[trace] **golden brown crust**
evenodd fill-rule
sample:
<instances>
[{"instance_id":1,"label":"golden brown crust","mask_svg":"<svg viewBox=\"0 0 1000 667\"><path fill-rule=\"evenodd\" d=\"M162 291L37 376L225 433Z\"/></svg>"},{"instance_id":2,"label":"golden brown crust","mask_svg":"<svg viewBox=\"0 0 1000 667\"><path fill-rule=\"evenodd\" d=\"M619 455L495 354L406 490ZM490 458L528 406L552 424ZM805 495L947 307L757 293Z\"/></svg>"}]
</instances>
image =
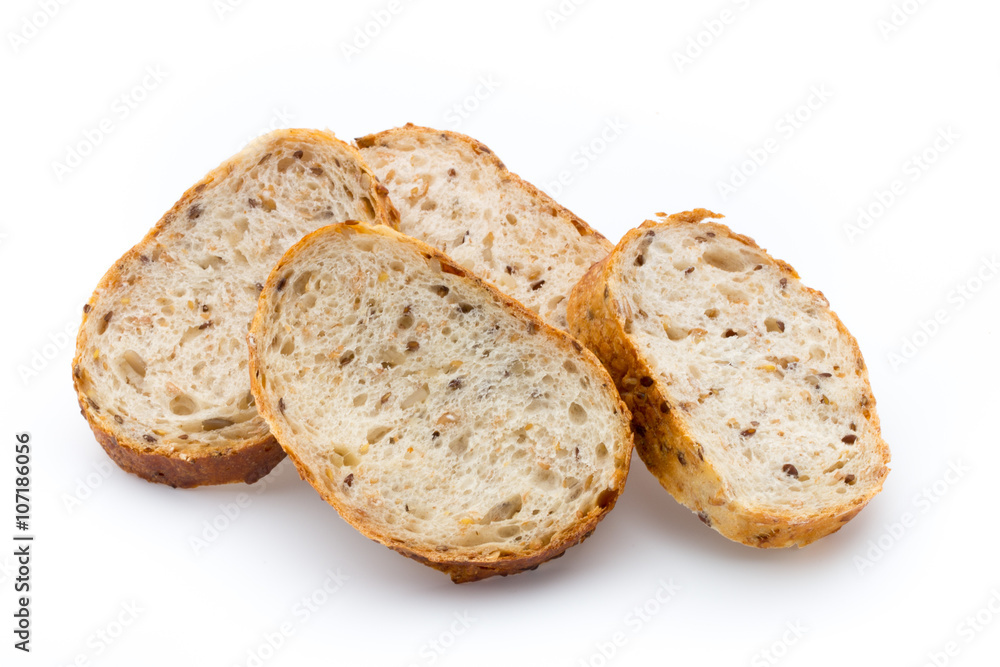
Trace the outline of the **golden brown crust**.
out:
<instances>
[{"instance_id":1,"label":"golden brown crust","mask_svg":"<svg viewBox=\"0 0 1000 667\"><path fill-rule=\"evenodd\" d=\"M879 490L888 471L889 451L880 434L880 427L863 360L856 341L836 315L830 311L842 336L851 341L867 390L866 398L879 457L884 461L876 483L867 495L815 514L804 514L742 504L733 497L728 486L705 456L703 449L691 436L681 409L674 405L648 362L639 352L625 330L624 316L615 304L612 282L624 248L650 230L667 226L692 224L739 241L770 256L749 237L737 234L724 225L703 220L723 217L702 208L667 217L664 221L648 221L627 233L609 256L590 269L571 294L568 306L569 331L583 342L603 360L632 414L638 454L663 487L707 524L728 538L754 547L771 548L806 545L837 530L857 514ZM798 279L798 274L787 263L771 258L788 279ZM827 311L828 305L820 292L806 288Z\"/></svg>"},{"instance_id":2,"label":"golden brown crust","mask_svg":"<svg viewBox=\"0 0 1000 667\"><path fill-rule=\"evenodd\" d=\"M442 139L457 141L466 145L484 159L492 162L501 173L501 178L509 180L516 186L526 191L530 195L543 201L545 206L550 207L552 215L564 215L581 236L597 238L610 251L613 245L609 240L571 211L561 205L544 192L507 169L505 165L490 148L472 137L451 131L434 129L408 123L404 126L387 130L355 139L358 148L367 148L378 145L385 145L391 136L413 132L439 134Z\"/></svg>"},{"instance_id":3,"label":"golden brown crust","mask_svg":"<svg viewBox=\"0 0 1000 667\"><path fill-rule=\"evenodd\" d=\"M121 445L113 434L100 428L91 421L90 425L99 444L119 467L148 481L167 484L176 488L191 488L199 486L242 482L253 484L270 472L286 455L272 436L252 442L239 448L238 452L217 449L196 454L183 461L180 457L157 453L137 451L135 447Z\"/></svg>"},{"instance_id":4,"label":"golden brown crust","mask_svg":"<svg viewBox=\"0 0 1000 667\"><path fill-rule=\"evenodd\" d=\"M173 207L150 229L141 241L126 252L103 276L85 307L82 322L78 334L73 365L73 380L81 410L101 446L120 467L149 481L185 488L207 485L241 482L253 483L265 475L285 457L269 433L253 436L224 448L208 448L204 451L178 451L160 440L152 443L137 440L105 413L86 393L87 379L81 363L83 350L87 347L86 325L89 317L96 315L94 308L102 291L114 289L121 282L126 269L130 264L138 262L161 233L167 230L176 218L185 214L194 201L208 186L229 176L243 154L237 154L223 163L186 191ZM378 206L373 207L381 223L398 230L399 214L388 198L388 191L366 165L359 151L353 146L337 139L332 133L316 130L291 129L273 132L268 143L275 146L288 142L333 143L356 159L360 168L371 177L370 194Z\"/></svg>"},{"instance_id":5,"label":"golden brown crust","mask_svg":"<svg viewBox=\"0 0 1000 667\"><path fill-rule=\"evenodd\" d=\"M566 333L547 324L517 301L505 295L487 282L455 263L445 255L425 243L392 230L369 226L351 221L322 228L309 234L289 249L270 274L261 295L258 308L248 335L251 387L259 411L281 444L289 442L291 438L284 421L275 411L260 381L259 355L254 341L262 327L265 314L271 311L269 299L290 262L315 239L330 233L343 233L343 228L350 227L356 232L379 235L413 246L427 257L439 260L444 271L467 279L490 293L506 307L536 325L538 333L553 337L567 352L571 350L605 378L604 388L617 406L623 436L628 444L620 459L616 458L616 473L610 487L615 493L604 496L594 509L569 529L561 531L542 549L533 551L526 545L520 553L487 560L464 557L459 550L441 551L412 547L380 532L367 523L364 514L347 506L327 490L327 486L315 477L290 448L283 446L299 472L300 477L309 482L326 501L336 509L343 519L368 538L381 543L403 555L450 575L455 583L471 582L497 575L505 576L533 569L543 562L557 557L589 536L597 525L614 506L623 489L627 478L633 444L628 408L620 399L609 376L597 357Z\"/></svg>"}]
</instances>

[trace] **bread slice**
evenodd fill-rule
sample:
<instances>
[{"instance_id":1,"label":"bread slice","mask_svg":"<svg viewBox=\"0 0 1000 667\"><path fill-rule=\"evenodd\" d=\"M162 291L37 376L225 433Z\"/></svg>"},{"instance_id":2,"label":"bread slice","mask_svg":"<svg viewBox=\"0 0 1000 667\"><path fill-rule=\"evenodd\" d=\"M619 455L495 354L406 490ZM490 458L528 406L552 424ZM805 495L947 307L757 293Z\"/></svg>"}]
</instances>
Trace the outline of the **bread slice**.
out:
<instances>
[{"instance_id":1,"label":"bread slice","mask_svg":"<svg viewBox=\"0 0 1000 667\"><path fill-rule=\"evenodd\" d=\"M370 538L464 582L531 569L584 539L612 508L626 480L632 444L628 413L605 370L593 355L565 333L548 326L524 308L427 245L385 227L338 224L314 232L291 248L269 275L249 334L252 386L258 408L302 475L353 526Z\"/></svg>"},{"instance_id":2,"label":"bread slice","mask_svg":"<svg viewBox=\"0 0 1000 667\"><path fill-rule=\"evenodd\" d=\"M138 245L123 255L105 274L85 308L72 371L81 409L101 445L119 466L148 480L183 487L234 482L255 482L285 456L257 412L250 392L245 337L264 279L284 251L308 232L334 221L355 218L395 226L399 218L381 186L355 149L327 132L283 129L260 138L212 172L184 194Z\"/></svg>"},{"instance_id":3,"label":"bread slice","mask_svg":"<svg viewBox=\"0 0 1000 667\"><path fill-rule=\"evenodd\" d=\"M638 453L664 487L704 522L731 540L758 547L802 546L835 531L856 515L883 486L890 454L881 434L867 372L859 347L820 292L804 287L790 265L772 258L751 239L734 233L723 225L702 220L722 216L700 209L645 223L626 234L609 257L593 267L574 290L569 303L570 331L602 358L632 412Z\"/></svg>"},{"instance_id":4,"label":"bread slice","mask_svg":"<svg viewBox=\"0 0 1000 667\"><path fill-rule=\"evenodd\" d=\"M488 147L466 135L411 125L356 139L365 158L386 185L401 214L400 230L439 249L465 268L487 280L543 318L550 325L566 329L566 300L572 288L593 263L603 258L612 250L612 244L577 216L510 171Z\"/></svg>"}]
</instances>

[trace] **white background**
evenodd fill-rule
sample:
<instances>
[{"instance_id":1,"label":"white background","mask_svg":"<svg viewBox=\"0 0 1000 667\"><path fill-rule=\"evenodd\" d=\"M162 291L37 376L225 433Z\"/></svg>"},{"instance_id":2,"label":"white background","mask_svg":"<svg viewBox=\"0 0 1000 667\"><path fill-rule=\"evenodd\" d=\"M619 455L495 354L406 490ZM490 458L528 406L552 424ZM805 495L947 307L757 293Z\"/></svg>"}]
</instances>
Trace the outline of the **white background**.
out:
<instances>
[{"instance_id":1,"label":"white background","mask_svg":"<svg viewBox=\"0 0 1000 667\"><path fill-rule=\"evenodd\" d=\"M1000 572L997 567L997 310L1000 282L992 265L1000 248L996 200L1000 56L995 33L1000 7L994 2L843 1L585 2L552 2L431 0L336 2L246 0L231 7L212 0L52 2L5 0L0 16L1 271L3 288L0 516L0 664L254 665L361 664L925 665L993 665L1000 650ZM807 284L821 289L861 343L894 461L883 493L840 532L802 550L758 551L722 539L664 493L637 458L619 504L587 542L534 572L462 586L357 534L286 463L260 486L173 490L112 469L78 412L70 379L71 342L82 306L99 277L200 177L268 127L329 127L345 140L411 121L466 132L492 147L513 171L544 188L613 240L655 213L706 207L727 214L726 222L795 266ZM32 652L13 650L13 435L24 430L33 436ZM242 492L250 503L200 552L190 545ZM355 53L344 52L366 26L375 35ZM330 571L346 578L332 595L321 590ZM679 588L668 602L656 601L663 581ZM866 230L856 226L860 207L875 212ZM87 152L75 167L62 169L71 151Z\"/></svg>"}]
</instances>

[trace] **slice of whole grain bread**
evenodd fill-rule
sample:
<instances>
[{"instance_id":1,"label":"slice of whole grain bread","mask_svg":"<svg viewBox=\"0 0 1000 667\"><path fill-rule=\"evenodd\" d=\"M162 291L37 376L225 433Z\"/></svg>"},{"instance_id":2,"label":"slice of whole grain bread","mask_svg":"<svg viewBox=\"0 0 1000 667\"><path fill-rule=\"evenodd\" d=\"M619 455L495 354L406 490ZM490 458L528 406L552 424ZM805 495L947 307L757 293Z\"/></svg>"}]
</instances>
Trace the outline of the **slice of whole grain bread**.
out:
<instances>
[{"instance_id":1,"label":"slice of whole grain bread","mask_svg":"<svg viewBox=\"0 0 1000 667\"><path fill-rule=\"evenodd\" d=\"M397 551L451 575L457 583L531 569L584 539L613 506L626 480L632 445L628 413L600 361L568 335L547 325L520 305L429 246L383 226L337 224L314 232L291 248L272 271L263 290L249 338L253 393L260 411L302 475L355 529Z\"/></svg>"},{"instance_id":2,"label":"slice of whole grain bread","mask_svg":"<svg viewBox=\"0 0 1000 667\"><path fill-rule=\"evenodd\" d=\"M308 232L334 221L352 218L396 226L398 215L356 149L326 132L307 130L278 130L255 141L193 186L138 244L122 256L105 274L85 308L73 363L73 378L82 410L100 444L121 467L148 480L180 487L258 480L285 456L257 414L250 388L245 337L264 279L284 251Z\"/></svg>"},{"instance_id":3,"label":"slice of whole grain bread","mask_svg":"<svg viewBox=\"0 0 1000 667\"><path fill-rule=\"evenodd\" d=\"M401 213L400 230L435 247L516 299L553 326L566 329L566 300L573 286L593 263L605 257L613 245L577 216L510 171L488 147L466 135L410 125L356 139L364 157L385 184Z\"/></svg>"},{"instance_id":4,"label":"slice of whole grain bread","mask_svg":"<svg viewBox=\"0 0 1000 667\"><path fill-rule=\"evenodd\" d=\"M856 342L819 292L804 286L790 265L772 258L751 239L707 219L722 217L701 209L646 223L626 234L609 257L593 267L574 290L568 308L570 331L602 358L632 412L638 453L664 487L703 521L728 538L757 547L802 546L839 529L878 493L888 472L889 450L882 438L865 364Z\"/></svg>"}]
</instances>

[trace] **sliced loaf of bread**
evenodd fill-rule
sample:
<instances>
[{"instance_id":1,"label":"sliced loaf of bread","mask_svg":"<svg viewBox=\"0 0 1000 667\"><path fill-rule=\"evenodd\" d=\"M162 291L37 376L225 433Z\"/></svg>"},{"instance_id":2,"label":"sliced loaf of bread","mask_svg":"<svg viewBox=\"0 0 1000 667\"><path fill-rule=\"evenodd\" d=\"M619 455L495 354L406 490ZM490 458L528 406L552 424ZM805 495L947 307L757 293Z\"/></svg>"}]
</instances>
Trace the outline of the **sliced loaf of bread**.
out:
<instances>
[{"instance_id":1,"label":"sliced loaf of bread","mask_svg":"<svg viewBox=\"0 0 1000 667\"><path fill-rule=\"evenodd\" d=\"M553 326L566 329L566 300L573 286L593 263L605 257L613 245L577 216L510 171L487 146L465 135L410 125L374 134L356 140L367 161L384 182L401 214L400 230L448 254L460 265L492 283Z\"/></svg>"},{"instance_id":2,"label":"sliced loaf of bread","mask_svg":"<svg viewBox=\"0 0 1000 667\"><path fill-rule=\"evenodd\" d=\"M252 387L257 406L301 474L351 524L363 534L462 582L531 569L584 539L613 507L626 479L632 446L629 416L608 375L595 356L562 331L550 327L520 305L429 246L386 227L339 223L314 232L291 248L268 276L249 335Z\"/></svg>"},{"instance_id":3,"label":"sliced loaf of bread","mask_svg":"<svg viewBox=\"0 0 1000 667\"><path fill-rule=\"evenodd\" d=\"M101 445L122 468L151 481L182 487L233 482L255 482L285 456L258 415L250 389L245 339L261 288L272 266L295 241L324 224L351 218L395 226L399 218L374 174L366 167L356 149L324 131L281 130L258 139L192 187L137 245L122 256L104 275L84 310L73 366L74 381L82 411Z\"/></svg>"},{"instance_id":4,"label":"sliced loaf of bread","mask_svg":"<svg viewBox=\"0 0 1000 667\"><path fill-rule=\"evenodd\" d=\"M592 268L575 289L569 303L570 331L602 358L632 412L638 453L664 487L703 521L728 538L757 547L802 546L839 529L878 493L888 472L889 450L882 438L866 367L856 342L819 292L804 286L790 265L772 258L752 240L706 218L722 217L702 209L648 222L626 234L610 256Z\"/></svg>"}]
</instances>

